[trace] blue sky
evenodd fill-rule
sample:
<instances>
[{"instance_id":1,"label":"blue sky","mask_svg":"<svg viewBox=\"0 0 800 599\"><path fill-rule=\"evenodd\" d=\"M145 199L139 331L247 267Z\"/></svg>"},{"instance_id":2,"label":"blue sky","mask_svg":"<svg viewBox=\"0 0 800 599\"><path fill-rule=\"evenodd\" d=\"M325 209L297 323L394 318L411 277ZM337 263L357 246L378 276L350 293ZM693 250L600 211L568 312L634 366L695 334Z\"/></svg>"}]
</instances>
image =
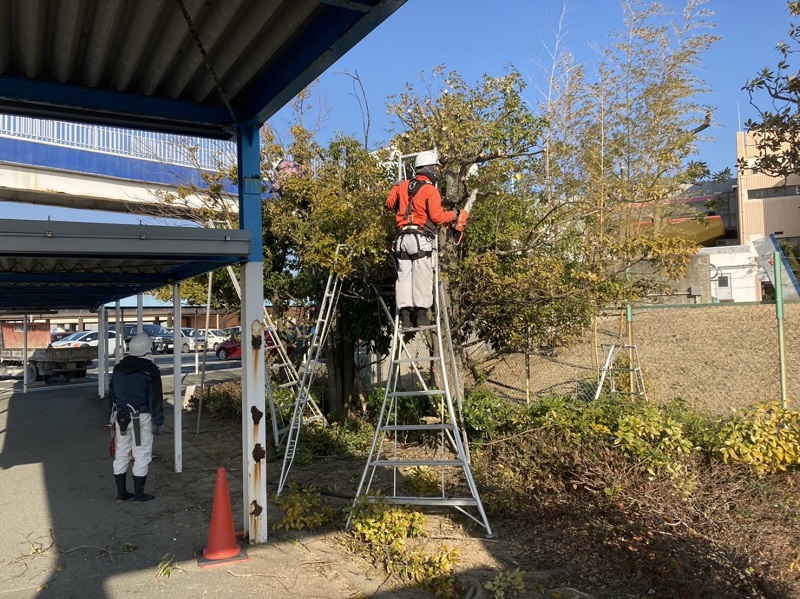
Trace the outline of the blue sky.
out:
<instances>
[{"instance_id":1,"label":"blue sky","mask_svg":"<svg viewBox=\"0 0 800 599\"><path fill-rule=\"evenodd\" d=\"M484 74L501 77L510 63L523 74L529 85L526 91L532 104L537 100L542 63L547 64L547 47L552 49L563 0L495 0L486 3L473 0L410 0L319 78L317 90L330 110L323 135L339 131L362 139L361 113L353 96L352 80L341 72L358 73L365 87L371 112L370 146L374 147L387 140L390 121L385 108L387 97L403 93L407 81L420 90L422 73L428 74L439 64L458 72L468 83L477 83ZM722 37L705 56L700 74L713 91L699 101L715 108L714 125L703 134L714 139L700 144L700 157L715 171L728 167L735 173L735 134L743 121L755 116L742 86L763 67L774 67L778 61L776 42L787 39L790 20L785 0L710 0L704 7L715 12L713 33ZM586 66L595 65L596 47L609 45L608 32L622 29L622 13L619 0L566 0L566 14L563 44ZM74 220L76 211L4 204L4 218L48 218ZM122 217L110 217L108 213L81 211L80 220L102 222L128 222ZM286 121L285 109L272 118L272 124L279 128ZM668 0L664 3L680 9L686 4L682 1Z\"/></svg>"},{"instance_id":2,"label":"blue sky","mask_svg":"<svg viewBox=\"0 0 800 599\"><path fill-rule=\"evenodd\" d=\"M540 64L547 64L547 48L552 48L563 4L561 0L494 0L488 3L469 0L409 0L398 11L341 59L320 78L318 89L332 111L326 124L328 133L337 130L363 139L360 111L354 99L351 80L340 72L358 73L365 87L371 111L370 146L388 139L389 118L385 107L387 96L401 94L407 81L421 90L421 73L428 75L439 64L456 71L470 83L477 83L483 75L502 76L510 63L522 73L529 85L526 92L535 103L542 71ZM741 122L755 116L746 93L740 88L763 67L774 67L779 60L775 47L778 40L787 40L790 20L785 0L710 0L704 7L714 12L717 27L710 32L722 37L704 56L704 64L698 75L707 81L713 92L699 102L715 108L714 124L705 133L715 140L701 144L702 158L715 171L729 166L735 174L735 134ZM618 0L566 0L564 43L580 62L594 66L597 47L609 45L609 32L622 29L622 11ZM664 4L680 9L686 2L666 0ZM279 125L286 110L272 120Z\"/></svg>"}]
</instances>

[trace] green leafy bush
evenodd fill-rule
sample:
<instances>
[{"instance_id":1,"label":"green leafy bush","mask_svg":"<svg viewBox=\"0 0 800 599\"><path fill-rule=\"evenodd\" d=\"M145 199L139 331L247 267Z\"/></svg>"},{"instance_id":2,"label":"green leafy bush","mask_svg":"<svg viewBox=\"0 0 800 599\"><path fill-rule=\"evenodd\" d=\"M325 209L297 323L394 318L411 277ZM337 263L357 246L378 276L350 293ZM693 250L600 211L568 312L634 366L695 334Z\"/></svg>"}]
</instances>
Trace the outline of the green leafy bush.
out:
<instances>
[{"instance_id":1,"label":"green leafy bush","mask_svg":"<svg viewBox=\"0 0 800 599\"><path fill-rule=\"evenodd\" d=\"M416 424L420 422L423 417L438 415L438 410L437 403L429 397L424 395L401 398L402 401L397 402L396 409L397 422L404 424ZM385 391L384 387L376 387L370 394L366 396L364 404L365 410L364 418L371 422L373 421L377 422L384 399Z\"/></svg>"},{"instance_id":2,"label":"green leafy bush","mask_svg":"<svg viewBox=\"0 0 800 599\"><path fill-rule=\"evenodd\" d=\"M276 529L297 530L305 529L312 530L330 524L334 518L333 508L326 502L313 486L301 486L295 483L290 483L288 493L282 496L273 496L272 500L283 513L282 519L274 525Z\"/></svg>"},{"instance_id":3,"label":"green leafy bush","mask_svg":"<svg viewBox=\"0 0 800 599\"><path fill-rule=\"evenodd\" d=\"M382 502L371 503L366 501L360 501L352 508L350 528L346 543L351 549L365 553L391 573L406 581L413 582L430 590L438 597L449 599L455 596L455 579L452 574L453 567L458 564L460 556L459 548L452 548L442 545L437 553L431 555L420 549L408 546L406 541L423 536L424 515L417 511L412 511Z\"/></svg>"},{"instance_id":4,"label":"green leafy bush","mask_svg":"<svg viewBox=\"0 0 800 599\"><path fill-rule=\"evenodd\" d=\"M484 585L484 589L487 590L494 599L505 599L520 596L526 591L525 580L525 572L518 567L514 571L508 572L501 572L495 578Z\"/></svg>"},{"instance_id":5,"label":"green leafy bush","mask_svg":"<svg viewBox=\"0 0 800 599\"><path fill-rule=\"evenodd\" d=\"M299 465L309 464L320 458L345 457L363 458L367 455L374 436L374 425L362 419L350 419L343 422L333 424L328 428L316 425L304 426L301 431L301 435L296 450L295 460Z\"/></svg>"},{"instance_id":6,"label":"green leafy bush","mask_svg":"<svg viewBox=\"0 0 800 599\"><path fill-rule=\"evenodd\" d=\"M472 441L485 441L502 434L508 433L523 427L526 421L524 407L503 398L486 386L478 385L465 394L463 401L462 411L467 434Z\"/></svg>"},{"instance_id":7,"label":"green leafy bush","mask_svg":"<svg viewBox=\"0 0 800 599\"><path fill-rule=\"evenodd\" d=\"M674 417L658 406L645 402L636 402L630 406L630 413L620 416L616 424L614 444L622 449L625 454L641 461L652 476L664 470L672 474L678 474L681 470L680 464L676 461L676 457L688 454L695 449L689 439L685 436L682 424Z\"/></svg>"},{"instance_id":8,"label":"green leafy bush","mask_svg":"<svg viewBox=\"0 0 800 599\"><path fill-rule=\"evenodd\" d=\"M757 405L749 408L740 416L733 417L724 422L717 432L714 445L710 448L712 453L719 456L726 462L739 462L753 467L760 474L781 472L800 465L800 412L783 408L778 403Z\"/></svg>"}]
</instances>

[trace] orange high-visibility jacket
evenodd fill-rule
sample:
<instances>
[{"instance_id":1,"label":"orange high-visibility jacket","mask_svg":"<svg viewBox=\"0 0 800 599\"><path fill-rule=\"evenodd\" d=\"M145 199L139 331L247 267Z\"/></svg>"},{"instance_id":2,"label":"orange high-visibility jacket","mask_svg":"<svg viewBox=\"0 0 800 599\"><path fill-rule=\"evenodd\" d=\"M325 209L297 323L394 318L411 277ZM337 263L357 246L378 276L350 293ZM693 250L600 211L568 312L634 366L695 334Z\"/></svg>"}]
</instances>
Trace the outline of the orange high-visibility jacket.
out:
<instances>
[{"instance_id":1,"label":"orange high-visibility jacket","mask_svg":"<svg viewBox=\"0 0 800 599\"><path fill-rule=\"evenodd\" d=\"M420 186L413 198L410 211L408 210L409 192L409 184L415 179L407 180L393 187L389 194L385 203L386 208L396 213L396 222L399 229L409 225L416 225L422 228L426 233L435 234L438 226L450 223L455 220L455 212L443 210L441 196L436 186L431 183L428 178L421 175L416 175L416 184Z\"/></svg>"}]
</instances>

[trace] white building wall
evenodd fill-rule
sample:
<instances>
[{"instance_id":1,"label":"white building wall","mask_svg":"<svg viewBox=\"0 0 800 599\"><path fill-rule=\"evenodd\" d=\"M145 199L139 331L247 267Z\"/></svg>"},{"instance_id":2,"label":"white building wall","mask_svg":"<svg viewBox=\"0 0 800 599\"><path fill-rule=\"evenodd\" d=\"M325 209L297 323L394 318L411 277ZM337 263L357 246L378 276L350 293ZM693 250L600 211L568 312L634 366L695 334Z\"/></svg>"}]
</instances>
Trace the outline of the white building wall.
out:
<instances>
[{"instance_id":1,"label":"white building wall","mask_svg":"<svg viewBox=\"0 0 800 599\"><path fill-rule=\"evenodd\" d=\"M712 289L712 296L717 300L723 302L748 302L761 301L761 270L757 262L755 249L750 244L742 246L729 246L702 248L699 253L708 255L710 263L710 273Z\"/></svg>"}]
</instances>

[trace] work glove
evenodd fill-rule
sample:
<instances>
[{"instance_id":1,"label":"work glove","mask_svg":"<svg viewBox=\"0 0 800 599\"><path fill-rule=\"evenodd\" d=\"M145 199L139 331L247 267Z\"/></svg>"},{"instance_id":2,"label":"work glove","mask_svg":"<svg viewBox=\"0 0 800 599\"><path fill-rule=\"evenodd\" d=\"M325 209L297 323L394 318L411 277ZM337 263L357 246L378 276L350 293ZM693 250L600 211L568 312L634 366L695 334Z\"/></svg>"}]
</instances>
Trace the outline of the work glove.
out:
<instances>
[{"instance_id":1,"label":"work glove","mask_svg":"<svg viewBox=\"0 0 800 599\"><path fill-rule=\"evenodd\" d=\"M154 431L153 431L155 435L159 435L162 433L163 429L163 425L158 425L154 427Z\"/></svg>"},{"instance_id":2,"label":"work glove","mask_svg":"<svg viewBox=\"0 0 800 599\"><path fill-rule=\"evenodd\" d=\"M454 217L453 222L453 224L458 220L460 213L461 210L457 207L454 207L453 210Z\"/></svg>"}]
</instances>

